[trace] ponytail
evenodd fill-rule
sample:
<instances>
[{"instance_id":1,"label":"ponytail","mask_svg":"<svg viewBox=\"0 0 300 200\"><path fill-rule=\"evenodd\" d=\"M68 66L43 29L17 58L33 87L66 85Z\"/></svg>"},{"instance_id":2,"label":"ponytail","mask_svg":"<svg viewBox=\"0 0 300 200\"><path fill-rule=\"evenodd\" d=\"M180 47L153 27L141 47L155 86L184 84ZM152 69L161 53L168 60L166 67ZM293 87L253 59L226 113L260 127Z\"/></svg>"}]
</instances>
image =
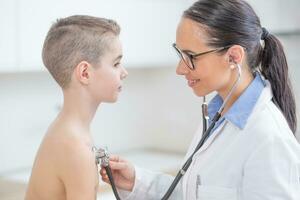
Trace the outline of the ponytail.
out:
<instances>
[{"instance_id":1,"label":"ponytail","mask_svg":"<svg viewBox=\"0 0 300 200\"><path fill-rule=\"evenodd\" d=\"M262 27L262 38L264 41L264 49L262 50L261 67L261 71L265 78L270 81L273 94L273 101L278 107L282 112L286 119L292 132L295 134L297 128L296 105L294 96L292 91L291 84L288 73L288 66L285 54L283 50L283 47L279 40L273 35L268 33L266 29Z\"/></svg>"}]
</instances>

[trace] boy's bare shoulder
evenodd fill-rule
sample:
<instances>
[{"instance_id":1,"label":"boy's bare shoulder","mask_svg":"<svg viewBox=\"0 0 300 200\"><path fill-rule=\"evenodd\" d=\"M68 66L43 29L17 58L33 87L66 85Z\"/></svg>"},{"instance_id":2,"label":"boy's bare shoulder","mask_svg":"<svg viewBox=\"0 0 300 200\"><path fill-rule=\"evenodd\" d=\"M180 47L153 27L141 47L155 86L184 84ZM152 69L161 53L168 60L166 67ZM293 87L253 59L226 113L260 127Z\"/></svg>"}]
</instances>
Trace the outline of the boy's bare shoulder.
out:
<instances>
[{"instance_id":1,"label":"boy's bare shoulder","mask_svg":"<svg viewBox=\"0 0 300 200\"><path fill-rule=\"evenodd\" d=\"M94 188L98 181L97 170L95 163L95 159L89 143L87 137L82 133L77 132L67 127L63 127L61 124L58 126L51 126L48 130L43 140L36 157L27 193L27 199L38 199L42 197L45 199L60 199L64 197L66 192L66 185L68 188L68 192L76 197L75 191L82 192L86 192L92 196L95 194L94 190L88 191ZM77 185L80 189L70 187L73 185ZM43 181L47 179L47 182Z\"/></svg>"},{"instance_id":2,"label":"boy's bare shoulder","mask_svg":"<svg viewBox=\"0 0 300 200\"><path fill-rule=\"evenodd\" d=\"M66 126L65 127L61 124L54 126L52 125L48 130L44 138L37 155L31 183L30 189L27 193L28 198L32 194L34 190L43 193L36 196L49 195L49 192L52 196L47 199L62 199L58 197L68 196L71 199L95 199L96 191L98 183L98 177L97 168L95 161L94 153L92 151L91 143L87 134L78 131L78 129L73 129ZM43 181L47 178L47 182Z\"/></svg>"},{"instance_id":3,"label":"boy's bare shoulder","mask_svg":"<svg viewBox=\"0 0 300 200\"><path fill-rule=\"evenodd\" d=\"M57 159L58 165L63 168L67 168L71 165L82 163L95 163L95 159L92 150L92 144L91 139L87 137L85 133L79 133L79 131L68 127L52 127L48 132L44 142L48 148L50 148L54 155Z\"/></svg>"},{"instance_id":4,"label":"boy's bare shoulder","mask_svg":"<svg viewBox=\"0 0 300 200\"><path fill-rule=\"evenodd\" d=\"M70 178L74 179L74 174L80 172L79 175L83 173L88 175L89 171L94 177L96 168L95 161L95 157L92 151L92 143L89 137L87 136L88 134L83 132L78 129L71 127L65 127L61 126L57 128L56 127L52 128L49 133L49 141L48 141L56 152L57 158L56 164L58 165L59 169L59 176L64 179L68 179Z\"/></svg>"},{"instance_id":5,"label":"boy's bare shoulder","mask_svg":"<svg viewBox=\"0 0 300 200\"><path fill-rule=\"evenodd\" d=\"M79 129L72 129L64 130L60 129L59 131L54 133L50 141L51 143L56 144L57 148L58 153L59 153L57 162L58 176L64 184L66 193L71 199L75 199L81 197L81 199L95 199L98 183L98 176L94 153L92 151L92 144L89 138L87 133L79 132ZM63 131L59 136L55 135L60 132ZM54 145L53 148L56 148Z\"/></svg>"}]
</instances>

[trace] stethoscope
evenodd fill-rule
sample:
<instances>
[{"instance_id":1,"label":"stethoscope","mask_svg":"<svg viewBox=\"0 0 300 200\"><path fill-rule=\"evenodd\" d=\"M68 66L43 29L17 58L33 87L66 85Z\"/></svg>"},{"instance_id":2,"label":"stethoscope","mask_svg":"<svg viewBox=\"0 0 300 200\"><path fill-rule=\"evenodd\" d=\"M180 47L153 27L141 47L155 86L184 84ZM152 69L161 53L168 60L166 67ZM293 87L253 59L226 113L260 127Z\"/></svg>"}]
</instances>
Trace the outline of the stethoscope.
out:
<instances>
[{"instance_id":1,"label":"stethoscope","mask_svg":"<svg viewBox=\"0 0 300 200\"><path fill-rule=\"evenodd\" d=\"M165 200L169 199L170 196L178 184L182 177L186 172L191 164L193 159L193 157L197 151L201 148L213 129L216 123L220 118L225 106L230 98L237 87L241 79L241 66L238 64L236 64L238 72L238 76L237 79L224 100L221 106L217 112L212 119L210 124L209 125L208 107L205 96L203 97L202 110L203 124L202 137L195 149L193 153L191 154L177 174L171 185L161 200ZM117 200L121 200L118 194L109 165L109 156L106 150L93 148L93 149L95 153L96 160L96 164L100 165L100 166L105 168L106 171L113 190L113 192Z\"/></svg>"}]
</instances>

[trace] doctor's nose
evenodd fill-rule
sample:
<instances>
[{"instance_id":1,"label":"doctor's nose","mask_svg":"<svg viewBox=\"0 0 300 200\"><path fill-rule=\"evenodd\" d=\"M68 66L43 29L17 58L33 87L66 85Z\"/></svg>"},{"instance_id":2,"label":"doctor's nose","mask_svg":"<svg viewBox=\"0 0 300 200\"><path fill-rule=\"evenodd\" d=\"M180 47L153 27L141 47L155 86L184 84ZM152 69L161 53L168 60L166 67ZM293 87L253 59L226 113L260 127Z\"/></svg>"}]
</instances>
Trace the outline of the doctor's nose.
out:
<instances>
[{"instance_id":1,"label":"doctor's nose","mask_svg":"<svg viewBox=\"0 0 300 200\"><path fill-rule=\"evenodd\" d=\"M185 75L189 73L189 70L183 60L180 60L177 66L176 70L176 74L179 75Z\"/></svg>"}]
</instances>

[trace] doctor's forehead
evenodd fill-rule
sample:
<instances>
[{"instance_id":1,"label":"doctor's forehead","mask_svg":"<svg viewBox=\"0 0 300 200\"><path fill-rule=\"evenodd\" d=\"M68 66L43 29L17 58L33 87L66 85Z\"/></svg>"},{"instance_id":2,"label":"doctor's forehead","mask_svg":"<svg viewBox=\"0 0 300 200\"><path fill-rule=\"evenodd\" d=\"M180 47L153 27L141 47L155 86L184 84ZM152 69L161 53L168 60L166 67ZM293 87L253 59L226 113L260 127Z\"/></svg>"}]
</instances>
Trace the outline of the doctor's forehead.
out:
<instances>
[{"instance_id":1,"label":"doctor's forehead","mask_svg":"<svg viewBox=\"0 0 300 200\"><path fill-rule=\"evenodd\" d=\"M208 38L205 30L204 26L190 19L186 18L182 18L177 27L176 34L176 45L181 49L186 49L191 46L195 46L195 47L200 45L200 49L205 43L205 40Z\"/></svg>"}]
</instances>

